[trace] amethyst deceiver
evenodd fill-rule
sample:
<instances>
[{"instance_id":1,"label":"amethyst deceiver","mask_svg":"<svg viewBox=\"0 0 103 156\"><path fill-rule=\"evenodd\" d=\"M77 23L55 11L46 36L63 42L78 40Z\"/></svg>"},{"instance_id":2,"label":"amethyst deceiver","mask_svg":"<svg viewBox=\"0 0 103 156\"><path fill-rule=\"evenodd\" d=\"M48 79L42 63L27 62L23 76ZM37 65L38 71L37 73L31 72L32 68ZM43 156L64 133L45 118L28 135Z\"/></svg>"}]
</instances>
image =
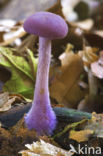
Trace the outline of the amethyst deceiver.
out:
<instances>
[{"instance_id":1,"label":"amethyst deceiver","mask_svg":"<svg viewBox=\"0 0 103 156\"><path fill-rule=\"evenodd\" d=\"M52 134L52 133L56 126L57 121L56 120L56 116L53 110L52 109L50 102L48 84L49 68L50 64L51 50L51 40L54 39L58 39L63 38L67 35L68 29L68 27L66 23L63 18L58 15L52 13L46 12L38 12L28 18L24 23L24 30L29 33L31 34L38 35L39 37L39 60L37 72L36 82L35 86L34 99L32 103L32 106L30 110L27 114L25 118L25 122L29 130L30 129L35 129L40 135L44 134L48 134L48 135Z\"/></svg>"}]
</instances>

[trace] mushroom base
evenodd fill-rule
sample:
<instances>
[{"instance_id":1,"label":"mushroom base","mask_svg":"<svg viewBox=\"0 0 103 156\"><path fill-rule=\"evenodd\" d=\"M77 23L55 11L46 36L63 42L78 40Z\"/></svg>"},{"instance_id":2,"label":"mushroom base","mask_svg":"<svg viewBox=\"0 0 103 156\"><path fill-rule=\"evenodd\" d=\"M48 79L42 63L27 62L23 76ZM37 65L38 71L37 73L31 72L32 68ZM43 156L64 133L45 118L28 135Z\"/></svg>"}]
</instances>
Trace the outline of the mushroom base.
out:
<instances>
[{"instance_id":1,"label":"mushroom base","mask_svg":"<svg viewBox=\"0 0 103 156\"><path fill-rule=\"evenodd\" d=\"M57 119L56 121L56 116L54 112L51 107L51 106L46 107L48 108L40 109L40 107L33 108L33 113L31 108L30 110L25 117L25 122L28 129L31 130L33 129L36 130L39 135L44 135L44 134L48 135L52 135L53 131L56 127Z\"/></svg>"}]
</instances>

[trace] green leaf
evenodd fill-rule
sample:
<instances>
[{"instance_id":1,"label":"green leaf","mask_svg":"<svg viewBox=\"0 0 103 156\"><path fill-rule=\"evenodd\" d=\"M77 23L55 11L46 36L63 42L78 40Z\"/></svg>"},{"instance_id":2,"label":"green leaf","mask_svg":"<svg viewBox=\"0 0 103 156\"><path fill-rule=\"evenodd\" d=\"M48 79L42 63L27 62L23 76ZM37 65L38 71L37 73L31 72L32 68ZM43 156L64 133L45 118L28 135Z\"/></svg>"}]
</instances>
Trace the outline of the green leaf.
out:
<instances>
[{"instance_id":1,"label":"green leaf","mask_svg":"<svg viewBox=\"0 0 103 156\"><path fill-rule=\"evenodd\" d=\"M37 67L38 59L33 56L33 52L29 49L27 49L28 59L29 59L29 63L31 66L32 71L32 75L35 79L36 78L36 74L35 74L37 71Z\"/></svg>"},{"instance_id":2,"label":"green leaf","mask_svg":"<svg viewBox=\"0 0 103 156\"><path fill-rule=\"evenodd\" d=\"M1 65L9 69L11 69L10 70L12 74L11 79L7 81L4 85L3 90L12 93L18 93L23 95L24 97L28 98L32 98L33 96L34 86L35 82L35 78L37 67L37 59L34 58L32 51L29 50L29 56L31 59L30 58L28 62L24 57L20 56L18 56L9 48L0 47L0 65ZM34 72L33 69L33 67L32 69L31 64L32 64L34 68Z\"/></svg>"}]
</instances>

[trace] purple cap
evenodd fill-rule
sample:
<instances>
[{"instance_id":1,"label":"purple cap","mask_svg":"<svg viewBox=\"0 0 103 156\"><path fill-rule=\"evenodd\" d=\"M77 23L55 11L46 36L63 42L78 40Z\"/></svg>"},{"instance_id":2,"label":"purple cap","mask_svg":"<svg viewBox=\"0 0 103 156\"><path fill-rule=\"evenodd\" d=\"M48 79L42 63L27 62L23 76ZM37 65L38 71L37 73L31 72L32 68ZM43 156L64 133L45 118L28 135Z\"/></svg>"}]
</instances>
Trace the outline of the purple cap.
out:
<instances>
[{"instance_id":1,"label":"purple cap","mask_svg":"<svg viewBox=\"0 0 103 156\"><path fill-rule=\"evenodd\" d=\"M68 31L68 27L64 19L58 15L54 14L55 13L45 12L38 12L28 18L24 23L24 30L29 33L32 34L37 35L39 36L48 38L53 39L63 38L67 35Z\"/></svg>"}]
</instances>

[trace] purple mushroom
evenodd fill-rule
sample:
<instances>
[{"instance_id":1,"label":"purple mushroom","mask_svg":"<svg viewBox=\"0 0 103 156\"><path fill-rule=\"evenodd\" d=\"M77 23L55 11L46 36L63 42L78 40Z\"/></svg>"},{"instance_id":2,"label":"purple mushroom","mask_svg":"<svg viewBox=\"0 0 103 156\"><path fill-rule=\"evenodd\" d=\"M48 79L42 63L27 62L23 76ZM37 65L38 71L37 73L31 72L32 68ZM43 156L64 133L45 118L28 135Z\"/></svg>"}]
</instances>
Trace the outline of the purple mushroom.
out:
<instances>
[{"instance_id":1,"label":"purple mushroom","mask_svg":"<svg viewBox=\"0 0 103 156\"><path fill-rule=\"evenodd\" d=\"M39 60L37 74L35 87L34 98L33 103L32 101L32 106L30 110L27 114L25 118L25 122L29 130L30 129L35 129L38 133L39 135L48 134L46 135L51 135L56 126L57 120L56 121L56 116L53 110L52 109L50 102L48 84L49 68L50 64L51 50L51 40L54 39L64 38L67 34L68 30L68 27L66 23L63 18L58 15L52 13L46 12L38 12L28 18L24 23L24 27L25 31L31 34L38 35L39 37Z\"/></svg>"}]
</instances>

